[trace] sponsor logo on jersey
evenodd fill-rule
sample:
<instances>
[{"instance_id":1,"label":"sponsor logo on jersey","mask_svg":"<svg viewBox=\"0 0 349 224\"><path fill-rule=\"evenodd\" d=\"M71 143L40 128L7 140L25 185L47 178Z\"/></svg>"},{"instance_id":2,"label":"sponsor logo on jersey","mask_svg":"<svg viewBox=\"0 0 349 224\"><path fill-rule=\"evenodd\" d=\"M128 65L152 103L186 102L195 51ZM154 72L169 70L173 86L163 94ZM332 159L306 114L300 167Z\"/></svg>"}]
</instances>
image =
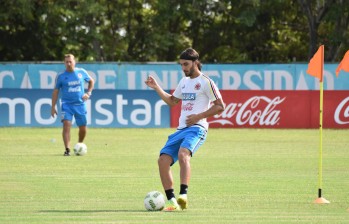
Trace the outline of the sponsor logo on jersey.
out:
<instances>
[{"instance_id":1,"label":"sponsor logo on jersey","mask_svg":"<svg viewBox=\"0 0 349 224\"><path fill-rule=\"evenodd\" d=\"M183 93L182 96L183 96L182 100L185 101L189 100L189 101L197 99L196 98L196 93Z\"/></svg>"},{"instance_id":2,"label":"sponsor logo on jersey","mask_svg":"<svg viewBox=\"0 0 349 224\"><path fill-rule=\"evenodd\" d=\"M186 103L188 104L183 105L182 108L183 111L192 111L193 109L193 105L195 104L191 103Z\"/></svg>"},{"instance_id":3,"label":"sponsor logo on jersey","mask_svg":"<svg viewBox=\"0 0 349 224\"><path fill-rule=\"evenodd\" d=\"M72 81L68 82L68 86L73 86L80 85L81 81L80 83L80 80L74 80L76 81Z\"/></svg>"},{"instance_id":4,"label":"sponsor logo on jersey","mask_svg":"<svg viewBox=\"0 0 349 224\"><path fill-rule=\"evenodd\" d=\"M81 92L81 86L77 86L75 87L69 87L68 92Z\"/></svg>"}]
</instances>

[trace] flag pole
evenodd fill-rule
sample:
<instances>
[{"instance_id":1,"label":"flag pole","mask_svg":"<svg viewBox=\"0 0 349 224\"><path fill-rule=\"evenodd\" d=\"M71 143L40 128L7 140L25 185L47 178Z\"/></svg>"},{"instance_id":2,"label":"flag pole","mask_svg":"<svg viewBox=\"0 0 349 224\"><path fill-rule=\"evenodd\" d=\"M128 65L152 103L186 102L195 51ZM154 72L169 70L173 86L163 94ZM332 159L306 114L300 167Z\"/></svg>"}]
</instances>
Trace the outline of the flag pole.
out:
<instances>
[{"instance_id":1,"label":"flag pole","mask_svg":"<svg viewBox=\"0 0 349 224\"><path fill-rule=\"evenodd\" d=\"M323 155L322 151L323 147L322 141L323 143L323 132L322 134L323 126L323 65L324 63L321 63L321 67L320 92L320 104L319 123L320 140L319 143L319 172L318 193L318 197L314 202L314 203L321 204L326 204L330 203L329 201L322 197L322 159ZM323 62L324 56L322 51L322 62Z\"/></svg>"}]
</instances>

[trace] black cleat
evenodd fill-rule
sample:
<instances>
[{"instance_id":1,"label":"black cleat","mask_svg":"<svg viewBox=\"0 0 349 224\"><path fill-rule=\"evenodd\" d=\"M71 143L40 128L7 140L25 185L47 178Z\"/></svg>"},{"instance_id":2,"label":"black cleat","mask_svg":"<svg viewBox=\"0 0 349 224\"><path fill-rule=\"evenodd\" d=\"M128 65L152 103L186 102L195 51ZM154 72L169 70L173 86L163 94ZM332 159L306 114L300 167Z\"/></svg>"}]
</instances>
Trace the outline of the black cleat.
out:
<instances>
[{"instance_id":1,"label":"black cleat","mask_svg":"<svg viewBox=\"0 0 349 224\"><path fill-rule=\"evenodd\" d=\"M67 148L65 152L64 151L64 156L70 156L70 149Z\"/></svg>"}]
</instances>

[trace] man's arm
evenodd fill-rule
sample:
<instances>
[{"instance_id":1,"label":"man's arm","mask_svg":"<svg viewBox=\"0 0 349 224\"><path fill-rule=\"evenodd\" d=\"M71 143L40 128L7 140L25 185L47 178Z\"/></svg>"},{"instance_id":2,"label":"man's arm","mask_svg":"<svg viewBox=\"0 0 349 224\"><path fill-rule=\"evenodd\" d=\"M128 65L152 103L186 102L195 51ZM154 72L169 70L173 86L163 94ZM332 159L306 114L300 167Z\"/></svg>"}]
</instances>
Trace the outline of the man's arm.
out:
<instances>
[{"instance_id":1,"label":"man's arm","mask_svg":"<svg viewBox=\"0 0 349 224\"><path fill-rule=\"evenodd\" d=\"M87 91L88 93L92 93L92 91L94 87L94 83L95 83L94 79L90 78L90 81L89 82Z\"/></svg>"},{"instance_id":2,"label":"man's arm","mask_svg":"<svg viewBox=\"0 0 349 224\"><path fill-rule=\"evenodd\" d=\"M51 116L54 117L56 113L57 116L56 105L58 98L59 91L58 89L54 89L52 94L52 98L51 111Z\"/></svg>"},{"instance_id":3,"label":"man's arm","mask_svg":"<svg viewBox=\"0 0 349 224\"><path fill-rule=\"evenodd\" d=\"M159 88L155 88L155 90L163 101L167 103L168 105L172 107L173 106L177 105L180 100L180 99L177 98L170 94L166 92L159 86L157 87Z\"/></svg>"},{"instance_id":4,"label":"man's arm","mask_svg":"<svg viewBox=\"0 0 349 224\"><path fill-rule=\"evenodd\" d=\"M151 76L149 76L145 82L149 87L155 90L162 100L170 106L173 106L177 104L181 100L164 91L158 84L155 79Z\"/></svg>"},{"instance_id":5,"label":"man's arm","mask_svg":"<svg viewBox=\"0 0 349 224\"><path fill-rule=\"evenodd\" d=\"M212 102L213 104L209 109L203 112L198 114L194 114L187 116L186 123L188 126L196 124L199 120L214 116L214 115L219 114L223 112L225 108L225 106L222 99L218 99Z\"/></svg>"},{"instance_id":6,"label":"man's arm","mask_svg":"<svg viewBox=\"0 0 349 224\"><path fill-rule=\"evenodd\" d=\"M92 91L94 87L94 78L93 80L90 76L90 79L88 83L88 87L87 91L83 96L83 98L85 101L89 99L92 94Z\"/></svg>"}]
</instances>

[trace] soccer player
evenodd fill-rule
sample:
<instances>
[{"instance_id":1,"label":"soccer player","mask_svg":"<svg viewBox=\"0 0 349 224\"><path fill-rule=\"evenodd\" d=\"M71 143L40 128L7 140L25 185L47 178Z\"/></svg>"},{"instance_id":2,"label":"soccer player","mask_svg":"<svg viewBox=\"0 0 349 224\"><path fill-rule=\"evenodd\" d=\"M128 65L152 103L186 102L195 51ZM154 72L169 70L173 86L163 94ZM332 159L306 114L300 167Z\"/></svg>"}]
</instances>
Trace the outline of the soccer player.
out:
<instances>
[{"instance_id":1,"label":"soccer player","mask_svg":"<svg viewBox=\"0 0 349 224\"><path fill-rule=\"evenodd\" d=\"M66 54L64 60L66 70L62 73L58 74L55 81L55 87L53 91L52 96L51 116L54 117L57 113L56 109L56 105L58 98L59 92L61 89L61 120L63 124L63 130L62 135L65 148L64 156L70 156L70 131L72 124L72 120L74 116L77 126L79 127L78 142L83 142L86 135L87 129L86 125L87 125L86 113L87 113L85 102L87 100L91 97L94 84L94 80L88 75L87 71L81 68L76 68L75 65L76 63L74 55L70 54ZM85 82L88 82L88 88L85 93L84 86Z\"/></svg>"},{"instance_id":2,"label":"soccer player","mask_svg":"<svg viewBox=\"0 0 349 224\"><path fill-rule=\"evenodd\" d=\"M164 102L166 102L169 106L173 106L177 104L181 101L181 113L178 126L177 131L169 136L167 142L161 150L158 162L160 177L167 199L164 209L164 211L175 211L181 209L186 209L188 206L188 199L187 194L191 171L190 160L193 155L204 142L206 139L208 128L207 118L223 112L225 108L220 92L212 80L201 72L201 64L199 60L199 55L193 48L188 48L181 53L179 62L185 75L180 81L172 95L166 92L161 88L153 77L149 76L145 82L150 88L154 89ZM178 199L176 201L173 185L173 179L171 167L178 160L180 168L180 190Z\"/></svg>"}]
</instances>

